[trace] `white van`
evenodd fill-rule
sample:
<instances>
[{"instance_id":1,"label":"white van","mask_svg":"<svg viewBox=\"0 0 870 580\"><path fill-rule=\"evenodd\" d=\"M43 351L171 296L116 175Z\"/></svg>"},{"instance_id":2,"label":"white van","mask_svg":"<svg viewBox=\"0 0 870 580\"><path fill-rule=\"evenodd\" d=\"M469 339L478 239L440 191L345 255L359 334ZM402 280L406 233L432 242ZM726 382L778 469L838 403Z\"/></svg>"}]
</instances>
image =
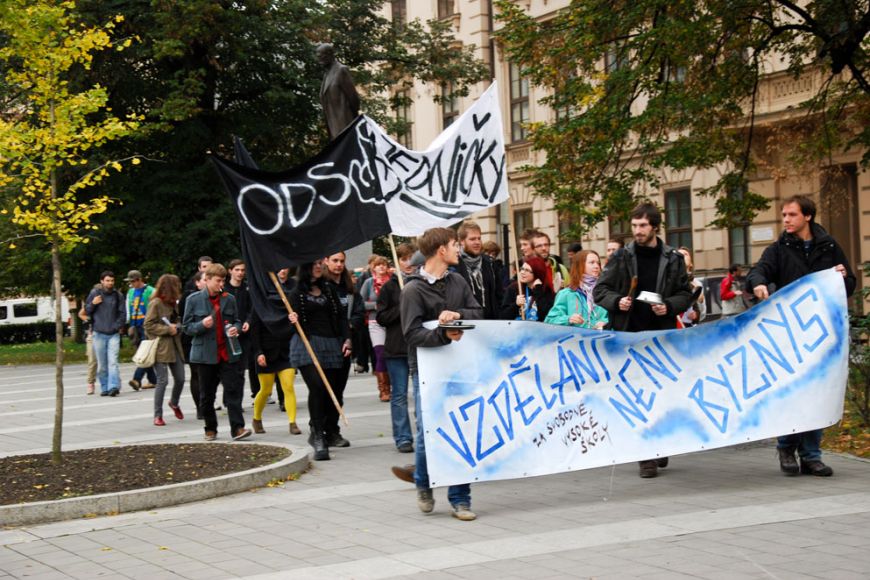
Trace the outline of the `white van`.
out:
<instances>
[{"instance_id":1,"label":"white van","mask_svg":"<svg viewBox=\"0 0 870 580\"><path fill-rule=\"evenodd\" d=\"M50 297L26 297L4 300L0 300L0 325L23 324L42 322L53 322L55 317L54 299ZM62 320L68 323L70 306L67 297L62 297Z\"/></svg>"}]
</instances>

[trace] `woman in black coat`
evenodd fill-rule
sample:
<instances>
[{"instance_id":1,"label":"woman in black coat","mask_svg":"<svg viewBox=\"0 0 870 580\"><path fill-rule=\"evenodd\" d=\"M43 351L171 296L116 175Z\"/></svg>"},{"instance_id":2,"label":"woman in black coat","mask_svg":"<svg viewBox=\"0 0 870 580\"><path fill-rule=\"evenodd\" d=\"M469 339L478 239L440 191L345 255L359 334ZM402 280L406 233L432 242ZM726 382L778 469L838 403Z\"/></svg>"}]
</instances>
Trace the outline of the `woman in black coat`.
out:
<instances>
[{"instance_id":1,"label":"woman in black coat","mask_svg":"<svg viewBox=\"0 0 870 580\"><path fill-rule=\"evenodd\" d=\"M519 281L522 285L522 293L520 293L518 282L514 281L506 290L500 311L500 318L504 320L518 320L522 319L543 322L554 303L555 295L552 284L552 272L548 264L536 255L525 259L518 276Z\"/></svg>"},{"instance_id":2,"label":"woman in black coat","mask_svg":"<svg viewBox=\"0 0 870 580\"><path fill-rule=\"evenodd\" d=\"M294 312L288 316L293 325L298 321L303 329L324 373L331 385L340 383L345 359L351 355L351 343L345 311L333 285L325 280L322 260L300 266L297 276L297 287L289 298ZM311 433L309 440L315 451L314 460L329 460L326 431L328 416L328 407L333 404L325 386L299 334L294 332L290 345L290 363L302 374L309 391L308 403Z\"/></svg>"}]
</instances>

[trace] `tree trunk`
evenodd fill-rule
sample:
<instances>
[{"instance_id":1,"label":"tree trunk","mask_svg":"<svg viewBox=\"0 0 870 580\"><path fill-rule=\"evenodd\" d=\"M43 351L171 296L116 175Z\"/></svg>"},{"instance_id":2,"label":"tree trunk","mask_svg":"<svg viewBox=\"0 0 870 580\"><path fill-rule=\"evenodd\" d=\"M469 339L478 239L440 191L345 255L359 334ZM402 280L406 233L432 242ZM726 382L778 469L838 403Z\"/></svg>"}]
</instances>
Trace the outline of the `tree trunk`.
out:
<instances>
[{"instance_id":1,"label":"tree trunk","mask_svg":"<svg viewBox=\"0 0 870 580\"><path fill-rule=\"evenodd\" d=\"M55 302L56 348L55 375L56 389L54 426L52 440L52 463L58 465L62 463L61 449L64 401L63 367L64 361L64 339L62 311L61 259L58 241L53 240L51 248L53 295ZM56 193L56 175L52 173L52 191Z\"/></svg>"}]
</instances>

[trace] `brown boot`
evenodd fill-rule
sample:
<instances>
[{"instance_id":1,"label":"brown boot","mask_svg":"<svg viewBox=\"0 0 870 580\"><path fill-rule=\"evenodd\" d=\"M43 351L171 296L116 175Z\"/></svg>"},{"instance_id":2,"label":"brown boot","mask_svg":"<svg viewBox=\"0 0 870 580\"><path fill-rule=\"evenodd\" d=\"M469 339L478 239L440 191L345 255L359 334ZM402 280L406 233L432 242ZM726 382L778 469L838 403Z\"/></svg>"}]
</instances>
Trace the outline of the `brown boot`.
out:
<instances>
[{"instance_id":1,"label":"brown boot","mask_svg":"<svg viewBox=\"0 0 870 580\"><path fill-rule=\"evenodd\" d=\"M389 376L387 372L376 372L375 375L376 375L380 401L385 402L389 402L390 398L391 386L389 380Z\"/></svg>"},{"instance_id":2,"label":"brown boot","mask_svg":"<svg viewBox=\"0 0 870 580\"><path fill-rule=\"evenodd\" d=\"M265 430L263 426L262 421L257 419L253 419L252 421L252 425L254 433L260 434L264 434Z\"/></svg>"},{"instance_id":3,"label":"brown boot","mask_svg":"<svg viewBox=\"0 0 870 580\"><path fill-rule=\"evenodd\" d=\"M289 430L290 434L294 435L298 435L302 433L296 422L291 422L289 425Z\"/></svg>"}]
</instances>

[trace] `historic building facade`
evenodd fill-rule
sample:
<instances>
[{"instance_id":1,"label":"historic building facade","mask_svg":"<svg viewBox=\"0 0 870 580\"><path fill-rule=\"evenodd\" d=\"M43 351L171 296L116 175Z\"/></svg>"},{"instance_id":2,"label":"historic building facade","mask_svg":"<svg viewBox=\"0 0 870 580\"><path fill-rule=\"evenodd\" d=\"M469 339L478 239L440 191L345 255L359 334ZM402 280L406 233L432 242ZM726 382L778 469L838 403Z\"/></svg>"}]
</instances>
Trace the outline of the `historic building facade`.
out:
<instances>
[{"instance_id":1,"label":"historic building facade","mask_svg":"<svg viewBox=\"0 0 870 580\"><path fill-rule=\"evenodd\" d=\"M718 175L713 169L663 173L660 187L642 192L665 210L666 229L663 235L669 244L689 246L694 251L696 271L721 272L731 263L752 264L759 258L764 248L780 234L779 201L795 194L810 194L816 199L819 209L818 222L834 233L858 274L861 262L870 259L870 173L862 172L859 164L863 151L853 151L835 156L831 162L840 169L835 186L827 187L822 175L800 179L760 173L752 178L750 188L772 200L770 209L758 215L753 223L730 230L707 227L715 216L714 199L698 196L697 192L715 183ZM546 94L520 76L518 67L509 61L491 36L496 27L491 0L393 0L386 3L385 12L399 22L415 19L445 19L451 21L458 43L477 46L478 57L488 64L498 84L503 117L511 202L474 216L484 229L484 237L503 243L502 226L510 222L508 211L512 211L517 230L534 227L549 233L556 251L562 253L570 240L560 240L560 221L551 201L534 195L520 167L540 163L542 152L532 151L522 123L555 120L555 112L537 101ZM462 111L490 85L486 82L472 88L468 97L438 105L433 99L437 87L419 84L410 89L412 105L395 112L411 121L411 131L404 142L412 148L423 149ZM771 73L761 85L757 123L769 126L795 118L799 114L799 104L815 93L821 78L792 78L783 71ZM629 235L621 223L602 223L582 239L583 246L603 253L608 238ZM534 17L544 19L568 4L568 0L516 0Z\"/></svg>"}]
</instances>

